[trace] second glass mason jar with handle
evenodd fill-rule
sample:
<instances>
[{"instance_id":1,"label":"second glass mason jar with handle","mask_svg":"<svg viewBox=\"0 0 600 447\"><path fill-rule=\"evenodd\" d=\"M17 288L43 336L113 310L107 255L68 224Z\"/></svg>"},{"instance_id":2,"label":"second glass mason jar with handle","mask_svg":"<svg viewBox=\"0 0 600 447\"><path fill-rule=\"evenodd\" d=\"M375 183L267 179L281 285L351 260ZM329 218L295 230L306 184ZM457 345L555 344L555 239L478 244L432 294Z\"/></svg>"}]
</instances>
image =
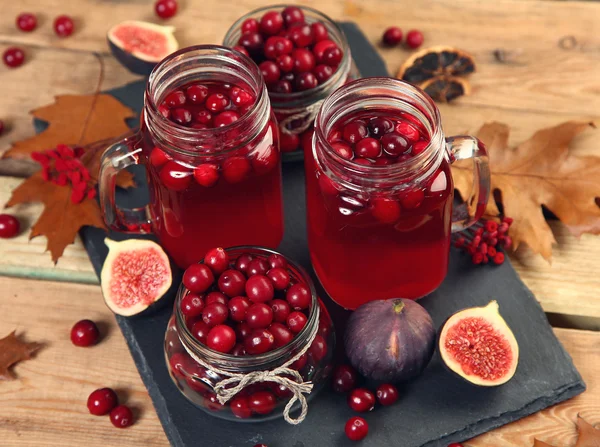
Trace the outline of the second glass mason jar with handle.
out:
<instances>
[{"instance_id":1,"label":"second glass mason jar with handle","mask_svg":"<svg viewBox=\"0 0 600 447\"><path fill-rule=\"evenodd\" d=\"M140 131L111 146L102 157L100 180L100 198L105 221L110 229L128 232L154 232L162 245L178 265L184 268L195 262L211 247L253 244L274 248L281 240L283 233L281 168L277 125L260 71L252 61L240 53L224 47L207 45L186 48L174 53L161 62L150 75L146 91ZM149 206L141 209L121 209L115 206L115 182L118 171L134 164L142 164L146 169L150 198Z\"/></svg>"},{"instance_id":2,"label":"second glass mason jar with handle","mask_svg":"<svg viewBox=\"0 0 600 447\"><path fill-rule=\"evenodd\" d=\"M438 288L447 273L452 231L462 230L477 221L483 213L488 198L490 185L487 154L484 147L476 138L468 136L444 137L439 111L431 98L418 88L399 80L388 78L367 78L345 85L325 100L316 119L312 150L305 159L308 239L312 263L318 277L331 298L345 308L354 309L368 301L396 297L418 299ZM473 158L475 176L473 193L467 202L468 216L460 221L452 221L453 187L450 165L454 160Z\"/></svg>"}]
</instances>

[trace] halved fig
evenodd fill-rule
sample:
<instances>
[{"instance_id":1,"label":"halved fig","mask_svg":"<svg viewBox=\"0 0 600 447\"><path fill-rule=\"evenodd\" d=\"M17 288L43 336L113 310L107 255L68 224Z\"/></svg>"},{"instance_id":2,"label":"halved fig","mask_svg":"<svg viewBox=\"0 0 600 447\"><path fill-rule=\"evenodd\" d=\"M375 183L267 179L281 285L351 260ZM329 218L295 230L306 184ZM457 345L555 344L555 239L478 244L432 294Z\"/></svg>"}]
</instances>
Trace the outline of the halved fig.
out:
<instances>
[{"instance_id":1,"label":"halved fig","mask_svg":"<svg viewBox=\"0 0 600 447\"><path fill-rule=\"evenodd\" d=\"M137 239L131 239L120 242L105 238L105 244L109 247L109 252L102 269L101 276L101 287L106 304L114 313L124 316L136 315L145 310L163 297L172 284L172 274L168 256L160 246L153 241Z\"/></svg>"},{"instance_id":2,"label":"halved fig","mask_svg":"<svg viewBox=\"0 0 600 447\"><path fill-rule=\"evenodd\" d=\"M448 368L462 378L475 385L491 387L501 385L509 381L515 374L517 367L519 355L519 348L514 335L499 312L499 307L497 301L491 301L487 306L469 308L458 312L449 318L444 324L440 332L438 347L443 361Z\"/></svg>"},{"instance_id":3,"label":"halved fig","mask_svg":"<svg viewBox=\"0 0 600 447\"><path fill-rule=\"evenodd\" d=\"M175 27L167 26L162 26L146 22L129 20L119 23L110 29L107 36L110 48L114 56L127 68L136 74L149 75L153 68L164 58L178 49L179 45L173 34Z\"/></svg>"}]
</instances>

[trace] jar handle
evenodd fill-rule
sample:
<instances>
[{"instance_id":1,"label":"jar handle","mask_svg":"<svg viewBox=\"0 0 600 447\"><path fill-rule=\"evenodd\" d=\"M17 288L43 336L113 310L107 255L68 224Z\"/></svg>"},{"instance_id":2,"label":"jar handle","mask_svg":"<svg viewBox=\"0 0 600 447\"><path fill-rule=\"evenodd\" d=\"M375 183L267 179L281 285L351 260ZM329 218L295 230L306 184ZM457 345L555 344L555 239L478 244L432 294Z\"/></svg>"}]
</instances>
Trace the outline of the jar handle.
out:
<instances>
[{"instance_id":1,"label":"jar handle","mask_svg":"<svg viewBox=\"0 0 600 447\"><path fill-rule=\"evenodd\" d=\"M459 160L472 159L474 173L472 190L470 196L466 202L467 215L453 218L452 225L452 232L462 231L477 222L482 216L486 208L490 191L490 175L487 151L484 144L476 138L471 136L454 136L445 139L451 163Z\"/></svg>"},{"instance_id":2,"label":"jar handle","mask_svg":"<svg viewBox=\"0 0 600 447\"><path fill-rule=\"evenodd\" d=\"M115 200L116 178L118 172L128 167L139 163L139 154L142 149L137 144L142 140L138 134L133 134L108 147L101 158L99 178L99 192L101 208L104 220L109 229L122 232L142 234L151 232L151 222L148 216L148 206L138 208L122 209L117 207Z\"/></svg>"}]
</instances>

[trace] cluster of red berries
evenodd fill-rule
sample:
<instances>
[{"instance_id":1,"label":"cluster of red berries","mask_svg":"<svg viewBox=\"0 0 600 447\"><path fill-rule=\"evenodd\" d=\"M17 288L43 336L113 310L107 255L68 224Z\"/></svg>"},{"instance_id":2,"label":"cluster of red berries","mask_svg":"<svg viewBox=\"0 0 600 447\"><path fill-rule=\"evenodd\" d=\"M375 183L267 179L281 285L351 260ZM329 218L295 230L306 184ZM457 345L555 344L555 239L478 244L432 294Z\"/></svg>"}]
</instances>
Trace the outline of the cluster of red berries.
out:
<instances>
[{"instance_id":1,"label":"cluster of red berries","mask_svg":"<svg viewBox=\"0 0 600 447\"><path fill-rule=\"evenodd\" d=\"M109 388L102 388L94 391L89 395L87 402L87 407L91 415L101 416L109 414L110 421L116 428L127 428L133 424L133 412L128 406L119 404L117 395L113 389Z\"/></svg>"},{"instance_id":2,"label":"cluster of red berries","mask_svg":"<svg viewBox=\"0 0 600 447\"><path fill-rule=\"evenodd\" d=\"M386 29L383 35L382 39L384 44L388 46L396 46L402 42L403 35L402 31L399 27L393 26ZM424 40L424 36L420 31L416 30L410 30L406 36L406 46L412 49L415 49L421 46Z\"/></svg>"},{"instance_id":3,"label":"cluster of red berries","mask_svg":"<svg viewBox=\"0 0 600 447\"><path fill-rule=\"evenodd\" d=\"M18 235L20 228L20 224L19 220L15 217L11 215L7 214L0 214L0 238L6 239L14 237Z\"/></svg>"},{"instance_id":4,"label":"cluster of red berries","mask_svg":"<svg viewBox=\"0 0 600 447\"><path fill-rule=\"evenodd\" d=\"M296 6L289 6L280 11L272 10L265 13L260 19L248 18L241 25L241 36L235 49L249 56L258 64L269 91L284 94L312 89L330 79L337 69L343 58L343 52L334 41L330 39L327 27L320 20L307 24L303 11Z\"/></svg>"},{"instance_id":5,"label":"cluster of red berries","mask_svg":"<svg viewBox=\"0 0 600 447\"><path fill-rule=\"evenodd\" d=\"M154 6L156 15L163 19L167 19L173 17L176 13L178 8L178 4L176 0L157 0Z\"/></svg>"},{"instance_id":6,"label":"cluster of red berries","mask_svg":"<svg viewBox=\"0 0 600 447\"><path fill-rule=\"evenodd\" d=\"M513 221L511 217L503 217L499 223L493 220L489 220L483 219L464 231L453 236L454 246L462 249L470 255L474 264L478 265L492 263L498 265L502 264L505 259L505 255L500 249L509 250L512 245L512 240L508 233L510 227Z\"/></svg>"},{"instance_id":7,"label":"cluster of red berries","mask_svg":"<svg viewBox=\"0 0 600 447\"><path fill-rule=\"evenodd\" d=\"M96 197L96 191L94 183L86 166L82 163L81 158L85 151L84 149L79 147L73 148L66 145L59 144L56 148L42 152L33 152L30 157L42 166L42 176L45 181L50 181L55 184L61 186L65 186L69 185L72 187L71 202L75 204L82 202L85 198L92 199Z\"/></svg>"}]
</instances>

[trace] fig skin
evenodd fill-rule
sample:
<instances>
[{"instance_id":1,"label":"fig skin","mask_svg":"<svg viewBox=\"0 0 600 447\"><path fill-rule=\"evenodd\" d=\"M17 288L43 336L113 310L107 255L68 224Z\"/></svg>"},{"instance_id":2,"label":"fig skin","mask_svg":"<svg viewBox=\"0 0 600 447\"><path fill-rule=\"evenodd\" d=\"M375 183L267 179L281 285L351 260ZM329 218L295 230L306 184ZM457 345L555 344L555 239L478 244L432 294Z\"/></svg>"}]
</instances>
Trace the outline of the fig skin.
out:
<instances>
[{"instance_id":1,"label":"fig skin","mask_svg":"<svg viewBox=\"0 0 600 447\"><path fill-rule=\"evenodd\" d=\"M516 339L510 328L502 317L499 312L499 304L494 300L485 306L464 309L454 314L445 321L440 330L437 344L441 359L446 368L462 379L471 384L482 387L492 387L501 385L509 381L514 375L518 366L519 352L519 347ZM473 374L469 374L445 347L449 331L462 321L468 318L482 318L493 327L496 334L502 335L505 339L512 353L510 366L507 372L495 380L491 379L486 379Z\"/></svg>"},{"instance_id":2,"label":"fig skin","mask_svg":"<svg viewBox=\"0 0 600 447\"><path fill-rule=\"evenodd\" d=\"M388 299L369 302L359 307L350 317L345 335L345 349L351 364L365 377L381 382L397 382L409 380L421 374L430 361L434 352L436 332L430 315L421 305L412 300L402 299Z\"/></svg>"}]
</instances>

